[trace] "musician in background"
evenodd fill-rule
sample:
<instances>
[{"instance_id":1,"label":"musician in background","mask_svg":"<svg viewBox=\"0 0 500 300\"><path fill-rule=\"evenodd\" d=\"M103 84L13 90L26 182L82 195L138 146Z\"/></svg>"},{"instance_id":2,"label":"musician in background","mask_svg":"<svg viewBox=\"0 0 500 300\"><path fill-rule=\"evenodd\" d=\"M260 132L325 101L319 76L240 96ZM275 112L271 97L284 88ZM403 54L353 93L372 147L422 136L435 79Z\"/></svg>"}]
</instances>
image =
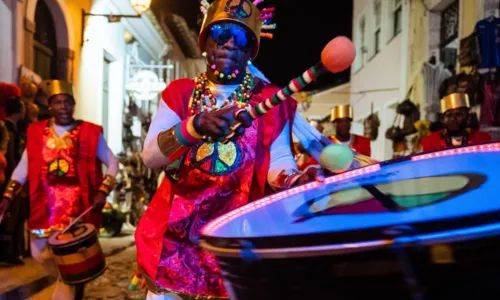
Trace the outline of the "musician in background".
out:
<instances>
[{"instance_id":1,"label":"musician in background","mask_svg":"<svg viewBox=\"0 0 500 300\"><path fill-rule=\"evenodd\" d=\"M434 132L422 139L421 143L423 152L440 150L442 149L489 142L491 141L491 136L487 133L472 129L469 126L469 113L470 105L468 95L464 93L453 93L441 99L441 111L444 115L444 121L445 129Z\"/></svg>"},{"instance_id":2,"label":"musician in background","mask_svg":"<svg viewBox=\"0 0 500 300\"><path fill-rule=\"evenodd\" d=\"M10 202L14 200L22 186L28 179L30 191L30 213L28 227L32 235L31 240L32 256L52 275L58 278L58 272L47 244L47 238L52 232L63 229L70 224L71 220L93 205L93 211L83 217L84 222L91 223L98 229L101 221L103 207L109 192L113 189L118 168L118 160L110 150L102 134L102 127L88 122L74 119L75 100L73 96L72 87L67 81L51 80L43 83L48 96L49 112L53 118L30 124L27 133L27 146L19 163L13 173L0 205L0 217L8 217L3 215ZM83 295L83 286L69 286L59 280L52 299L81 299ZM103 162L107 167L106 175L103 179L102 168Z\"/></svg>"},{"instance_id":3,"label":"musician in background","mask_svg":"<svg viewBox=\"0 0 500 300\"><path fill-rule=\"evenodd\" d=\"M335 128L335 135L329 136L329 139L334 143L340 143L345 145L349 147L360 154L370 157L371 155L371 144L370 139L362 136L355 135L350 133L353 116L353 111L351 105L340 105L332 108L331 115L331 120Z\"/></svg>"}]
</instances>

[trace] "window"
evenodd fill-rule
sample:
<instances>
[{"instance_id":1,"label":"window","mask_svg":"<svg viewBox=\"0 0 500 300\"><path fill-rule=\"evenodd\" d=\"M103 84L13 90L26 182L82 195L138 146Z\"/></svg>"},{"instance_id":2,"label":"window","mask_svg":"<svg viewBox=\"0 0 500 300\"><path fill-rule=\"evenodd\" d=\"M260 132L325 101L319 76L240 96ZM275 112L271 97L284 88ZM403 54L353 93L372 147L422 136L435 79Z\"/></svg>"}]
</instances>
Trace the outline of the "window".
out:
<instances>
[{"instance_id":1,"label":"window","mask_svg":"<svg viewBox=\"0 0 500 300\"><path fill-rule=\"evenodd\" d=\"M374 40L375 44L374 45L375 49L375 53L376 55L379 51L380 53L381 33L381 11L382 13L381 6L381 0L375 0L374 3L375 26L374 36Z\"/></svg>"},{"instance_id":2,"label":"window","mask_svg":"<svg viewBox=\"0 0 500 300\"><path fill-rule=\"evenodd\" d=\"M362 17L359 23L360 41L361 65L362 66L365 64L366 60L367 47L366 46L366 38L365 34L366 30L366 21L364 17Z\"/></svg>"},{"instance_id":3,"label":"window","mask_svg":"<svg viewBox=\"0 0 500 300\"><path fill-rule=\"evenodd\" d=\"M393 16L393 23L394 21L393 28L393 35L395 36L401 32L402 28L402 1L400 0L393 0L393 10L392 8Z\"/></svg>"}]
</instances>

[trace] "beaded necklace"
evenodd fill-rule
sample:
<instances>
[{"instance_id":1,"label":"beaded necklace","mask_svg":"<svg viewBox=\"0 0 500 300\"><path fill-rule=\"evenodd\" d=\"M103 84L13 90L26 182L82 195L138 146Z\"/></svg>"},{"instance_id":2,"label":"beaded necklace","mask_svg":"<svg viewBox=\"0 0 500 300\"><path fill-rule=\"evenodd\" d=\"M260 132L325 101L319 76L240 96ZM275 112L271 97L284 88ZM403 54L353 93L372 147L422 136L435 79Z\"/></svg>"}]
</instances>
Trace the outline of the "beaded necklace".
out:
<instances>
[{"instance_id":1,"label":"beaded necklace","mask_svg":"<svg viewBox=\"0 0 500 300\"><path fill-rule=\"evenodd\" d=\"M194 78L195 83L195 87L192 93L190 101L190 111L192 115L216 108L215 107L217 101L210 88L210 83L205 73L201 73ZM251 90L254 84L254 81L250 73L247 72L242 82L238 87L231 95L231 96L224 100L222 107L229 105L236 105L239 107L246 107L250 101L251 95ZM208 97L208 102L204 100Z\"/></svg>"}]
</instances>

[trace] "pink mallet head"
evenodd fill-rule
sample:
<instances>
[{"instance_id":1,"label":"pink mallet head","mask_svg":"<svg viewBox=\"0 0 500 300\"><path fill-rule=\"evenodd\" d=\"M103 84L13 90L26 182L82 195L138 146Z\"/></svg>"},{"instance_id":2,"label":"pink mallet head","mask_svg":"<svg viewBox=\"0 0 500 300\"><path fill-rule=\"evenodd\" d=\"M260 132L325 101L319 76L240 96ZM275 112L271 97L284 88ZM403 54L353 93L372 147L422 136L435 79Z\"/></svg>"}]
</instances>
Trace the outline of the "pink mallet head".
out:
<instances>
[{"instance_id":1,"label":"pink mallet head","mask_svg":"<svg viewBox=\"0 0 500 300\"><path fill-rule=\"evenodd\" d=\"M356 51L355 47L351 41L347 37L343 36L340 36L333 39L326 45L321 54L321 62L330 72L334 73L338 73L343 71L350 67L354 60L356 55Z\"/></svg>"}]
</instances>

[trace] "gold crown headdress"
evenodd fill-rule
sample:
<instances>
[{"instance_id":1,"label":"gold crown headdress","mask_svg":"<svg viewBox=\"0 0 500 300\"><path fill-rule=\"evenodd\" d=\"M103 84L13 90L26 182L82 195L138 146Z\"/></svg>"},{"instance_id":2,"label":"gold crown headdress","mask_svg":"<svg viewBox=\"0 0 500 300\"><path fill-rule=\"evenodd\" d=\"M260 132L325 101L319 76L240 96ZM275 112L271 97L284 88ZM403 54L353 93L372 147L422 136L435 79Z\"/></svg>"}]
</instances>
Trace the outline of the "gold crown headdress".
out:
<instances>
[{"instance_id":1,"label":"gold crown headdress","mask_svg":"<svg viewBox=\"0 0 500 300\"><path fill-rule=\"evenodd\" d=\"M440 102L441 108L441 113L444 113L449 110L463 107L470 108L470 104L468 96L466 93L452 93L442 98Z\"/></svg>"},{"instance_id":2,"label":"gold crown headdress","mask_svg":"<svg viewBox=\"0 0 500 300\"><path fill-rule=\"evenodd\" d=\"M331 109L331 121L335 121L336 119L347 118L353 119L353 111L351 106L349 105L338 105L340 106L336 106Z\"/></svg>"},{"instance_id":3,"label":"gold crown headdress","mask_svg":"<svg viewBox=\"0 0 500 300\"><path fill-rule=\"evenodd\" d=\"M49 99L54 96L57 95L61 94L65 94L70 96L73 97L73 89L71 83L61 80L46 80L39 84L40 88L47 97Z\"/></svg>"},{"instance_id":4,"label":"gold crown headdress","mask_svg":"<svg viewBox=\"0 0 500 300\"><path fill-rule=\"evenodd\" d=\"M276 24L271 24L274 14L275 8L264 8L260 10L257 6L265 0L256 0L252 2L251 0L216 0L211 4L206 0L200 0L200 9L204 16L204 18L199 37L199 45L203 52L205 45L207 32L213 24L224 22L232 22L240 25L246 28L253 33L256 42L256 46L252 54L252 58L256 58L259 49L261 37L272 39L274 34L268 32L262 32L263 30L270 31L276 29Z\"/></svg>"}]
</instances>

